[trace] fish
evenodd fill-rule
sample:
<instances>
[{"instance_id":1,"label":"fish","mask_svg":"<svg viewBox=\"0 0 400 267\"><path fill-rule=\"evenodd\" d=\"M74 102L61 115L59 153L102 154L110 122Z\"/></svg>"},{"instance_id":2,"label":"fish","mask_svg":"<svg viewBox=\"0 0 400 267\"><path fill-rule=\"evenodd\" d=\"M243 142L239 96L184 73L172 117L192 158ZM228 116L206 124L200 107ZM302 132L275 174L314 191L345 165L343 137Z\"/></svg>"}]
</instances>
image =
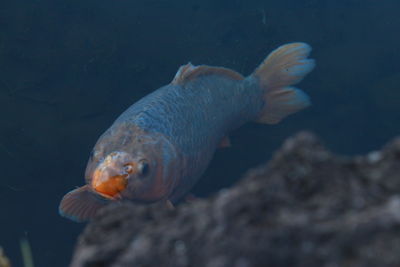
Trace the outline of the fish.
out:
<instances>
[{"instance_id":1,"label":"fish","mask_svg":"<svg viewBox=\"0 0 400 267\"><path fill-rule=\"evenodd\" d=\"M310 100L307 94L293 86L302 80L315 67L315 60L309 58L311 47L302 41L283 45L272 51L254 71L246 77L235 71L227 68L204 65L195 66L189 63L180 67L172 81L147 95L132 105L117 118L114 122L99 138L90 154L85 173L86 185L72 190L63 197L59 206L60 215L78 222L90 221L101 208L113 202L118 202L127 200L145 204L163 201L167 203L174 204L187 195L206 170L217 148L230 146L229 134L244 124L252 121L264 124L276 124L287 116L303 109L310 105Z\"/></svg>"}]
</instances>

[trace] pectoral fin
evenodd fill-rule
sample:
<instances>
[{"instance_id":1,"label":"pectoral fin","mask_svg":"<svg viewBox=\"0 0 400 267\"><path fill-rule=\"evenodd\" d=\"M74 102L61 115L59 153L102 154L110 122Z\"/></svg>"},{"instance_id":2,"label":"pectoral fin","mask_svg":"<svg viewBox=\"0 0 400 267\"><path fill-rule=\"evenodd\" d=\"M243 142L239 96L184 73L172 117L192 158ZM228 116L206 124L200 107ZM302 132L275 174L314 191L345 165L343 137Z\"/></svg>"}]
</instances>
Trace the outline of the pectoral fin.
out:
<instances>
[{"instance_id":1,"label":"pectoral fin","mask_svg":"<svg viewBox=\"0 0 400 267\"><path fill-rule=\"evenodd\" d=\"M165 204L167 208L167 209L171 210L175 210L175 206L174 205L170 200L167 200L166 199Z\"/></svg>"},{"instance_id":2,"label":"pectoral fin","mask_svg":"<svg viewBox=\"0 0 400 267\"><path fill-rule=\"evenodd\" d=\"M87 221L93 218L99 209L109 203L109 201L103 198L92 191L90 189L88 185L86 185L71 191L64 196L60 203L59 210L60 215L67 218L77 222L82 222Z\"/></svg>"}]
</instances>

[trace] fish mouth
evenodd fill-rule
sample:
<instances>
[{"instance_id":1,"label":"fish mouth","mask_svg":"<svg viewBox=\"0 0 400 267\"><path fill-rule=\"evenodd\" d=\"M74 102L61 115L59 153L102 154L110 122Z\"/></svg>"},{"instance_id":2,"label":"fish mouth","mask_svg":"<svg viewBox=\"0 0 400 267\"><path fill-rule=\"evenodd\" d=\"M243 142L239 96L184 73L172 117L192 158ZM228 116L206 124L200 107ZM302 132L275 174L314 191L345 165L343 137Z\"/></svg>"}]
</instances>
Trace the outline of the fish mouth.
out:
<instances>
[{"instance_id":1,"label":"fish mouth","mask_svg":"<svg viewBox=\"0 0 400 267\"><path fill-rule=\"evenodd\" d=\"M92 175L91 186L95 192L105 198L110 199L121 199L121 192L127 188L129 175L133 173L134 167L131 163L130 156L124 152L117 151L109 154L95 169Z\"/></svg>"},{"instance_id":2,"label":"fish mouth","mask_svg":"<svg viewBox=\"0 0 400 267\"><path fill-rule=\"evenodd\" d=\"M108 199L119 199L120 197L120 193L124 190L126 189L128 183L127 176L128 175L117 175L104 179L96 179L97 177L95 176L92 182L92 187L96 193Z\"/></svg>"}]
</instances>

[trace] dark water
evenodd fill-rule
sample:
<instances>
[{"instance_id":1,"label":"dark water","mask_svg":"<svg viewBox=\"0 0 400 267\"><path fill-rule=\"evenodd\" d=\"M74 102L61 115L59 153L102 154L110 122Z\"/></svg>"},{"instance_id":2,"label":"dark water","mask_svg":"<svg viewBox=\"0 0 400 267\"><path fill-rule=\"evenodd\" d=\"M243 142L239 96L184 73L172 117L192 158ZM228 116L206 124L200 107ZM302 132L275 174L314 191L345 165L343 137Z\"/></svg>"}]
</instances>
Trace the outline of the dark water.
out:
<instances>
[{"instance_id":1,"label":"dark water","mask_svg":"<svg viewBox=\"0 0 400 267\"><path fill-rule=\"evenodd\" d=\"M99 136L124 109L147 93L171 81L178 67L185 63L220 65L232 68L246 75L250 73L272 49L286 42L303 41L312 45L314 49L312 56L317 60L317 67L300 85L312 98L313 106L275 126L249 124L232 134L233 147L218 152L204 178L194 190L198 195L203 196L235 181L249 168L265 162L285 138L303 129L309 129L319 134L333 151L346 154L357 154L376 149L400 132L400 17L398 13L400 3L396 0L282 0L278 1L234 0L168 0L116 1L2 0L0 4L0 114L1 120L0 143L1 176L0 181L0 205L1 213L0 242L16 266L21 266L18 242L20 237L27 235L32 245L36 266L66 266L70 259L74 243L83 226L59 217L57 210L60 199L65 192L83 183L83 174L89 152Z\"/></svg>"}]
</instances>

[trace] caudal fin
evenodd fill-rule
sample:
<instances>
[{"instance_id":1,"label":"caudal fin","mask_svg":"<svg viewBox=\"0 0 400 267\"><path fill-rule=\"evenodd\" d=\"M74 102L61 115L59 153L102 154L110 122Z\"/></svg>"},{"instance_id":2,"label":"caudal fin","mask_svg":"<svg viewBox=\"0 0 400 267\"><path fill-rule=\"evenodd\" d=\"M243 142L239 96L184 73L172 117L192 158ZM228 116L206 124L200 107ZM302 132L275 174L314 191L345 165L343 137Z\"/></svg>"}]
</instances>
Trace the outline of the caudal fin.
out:
<instances>
[{"instance_id":1,"label":"caudal fin","mask_svg":"<svg viewBox=\"0 0 400 267\"><path fill-rule=\"evenodd\" d=\"M90 190L88 184L71 191L64 196L60 203L59 210L60 215L67 218L77 222L82 222L87 221L93 218L98 210L99 209L107 204L109 201L98 196Z\"/></svg>"},{"instance_id":2,"label":"caudal fin","mask_svg":"<svg viewBox=\"0 0 400 267\"><path fill-rule=\"evenodd\" d=\"M277 123L285 117L306 107L310 104L309 98L302 90L289 86L299 82L314 68L315 64L314 60L307 58L311 51L311 47L304 43L291 43L282 46L273 51L259 66L252 75L258 79L260 85L264 90L264 96L265 106L256 122L272 124Z\"/></svg>"}]
</instances>

